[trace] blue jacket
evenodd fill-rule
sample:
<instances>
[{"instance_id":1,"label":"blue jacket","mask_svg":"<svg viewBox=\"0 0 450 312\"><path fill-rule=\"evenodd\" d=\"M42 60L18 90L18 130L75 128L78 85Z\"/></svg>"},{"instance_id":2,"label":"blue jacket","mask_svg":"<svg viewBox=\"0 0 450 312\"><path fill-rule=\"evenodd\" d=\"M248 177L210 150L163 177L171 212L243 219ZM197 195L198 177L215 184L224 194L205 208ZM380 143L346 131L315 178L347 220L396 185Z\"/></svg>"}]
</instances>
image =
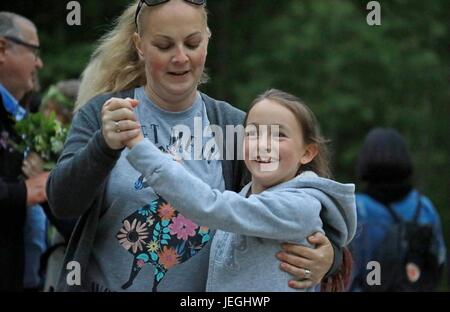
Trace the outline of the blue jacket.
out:
<instances>
[{"instance_id":1,"label":"blue jacket","mask_svg":"<svg viewBox=\"0 0 450 312\"><path fill-rule=\"evenodd\" d=\"M367 263L373 260L375 250L382 241L387 230L393 222L392 216L384 205L366 194L357 194L356 199L358 223L357 232L351 244L351 248L354 260L353 269L353 282L350 289L356 291L361 289L360 283L365 282L368 271L366 268ZM444 265L446 253L445 243L443 237L440 218L436 210L430 200L413 189L405 198L400 201L393 203L394 210L404 221L412 220L417 206L418 196L420 196L422 207L417 221L422 224L432 224L435 235L437 237L438 251L438 258L439 264Z\"/></svg>"}]
</instances>

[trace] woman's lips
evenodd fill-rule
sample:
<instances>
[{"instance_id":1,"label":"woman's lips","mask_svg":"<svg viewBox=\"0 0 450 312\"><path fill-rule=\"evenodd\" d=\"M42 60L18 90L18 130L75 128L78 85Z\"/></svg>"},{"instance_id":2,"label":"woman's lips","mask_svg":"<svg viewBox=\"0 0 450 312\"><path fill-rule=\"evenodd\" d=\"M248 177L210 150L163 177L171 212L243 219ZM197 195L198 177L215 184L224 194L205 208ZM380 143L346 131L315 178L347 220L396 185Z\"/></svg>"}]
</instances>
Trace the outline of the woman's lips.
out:
<instances>
[{"instance_id":1,"label":"woman's lips","mask_svg":"<svg viewBox=\"0 0 450 312\"><path fill-rule=\"evenodd\" d=\"M169 72L170 75L177 76L181 76L185 75L189 73L189 70L185 71L183 71Z\"/></svg>"}]
</instances>

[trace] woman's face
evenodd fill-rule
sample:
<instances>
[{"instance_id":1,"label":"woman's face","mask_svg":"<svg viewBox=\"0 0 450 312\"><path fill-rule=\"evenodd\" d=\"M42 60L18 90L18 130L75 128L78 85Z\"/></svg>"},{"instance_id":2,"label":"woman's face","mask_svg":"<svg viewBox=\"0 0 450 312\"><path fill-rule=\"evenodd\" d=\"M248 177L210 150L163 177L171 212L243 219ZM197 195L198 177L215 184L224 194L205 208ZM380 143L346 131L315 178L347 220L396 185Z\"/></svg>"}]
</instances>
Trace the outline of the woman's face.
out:
<instances>
[{"instance_id":1,"label":"woman's face","mask_svg":"<svg viewBox=\"0 0 450 312\"><path fill-rule=\"evenodd\" d=\"M209 37L203 9L194 5L190 5L184 1L171 1L149 8L144 14L140 38L136 33L134 38L139 55L144 60L147 79L147 91L150 97L158 104L169 110L182 110L192 103L195 98L198 83L203 73L206 57Z\"/></svg>"}]
</instances>

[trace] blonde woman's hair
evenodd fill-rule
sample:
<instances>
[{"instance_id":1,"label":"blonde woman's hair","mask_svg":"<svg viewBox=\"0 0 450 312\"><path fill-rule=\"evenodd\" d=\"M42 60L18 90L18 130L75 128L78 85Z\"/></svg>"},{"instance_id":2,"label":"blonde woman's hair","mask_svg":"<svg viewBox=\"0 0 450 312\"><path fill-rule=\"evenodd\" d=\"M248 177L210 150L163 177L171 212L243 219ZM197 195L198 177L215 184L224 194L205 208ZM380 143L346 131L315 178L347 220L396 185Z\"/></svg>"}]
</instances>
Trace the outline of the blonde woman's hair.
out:
<instances>
[{"instance_id":1,"label":"blonde woman's hair","mask_svg":"<svg viewBox=\"0 0 450 312\"><path fill-rule=\"evenodd\" d=\"M139 1L134 1L130 6L126 8L120 17L115 21L114 28L100 39L99 44L91 57L90 62L82 74L82 79L75 107L75 111L79 109L92 98L97 95L108 92L115 92L135 88L146 84L147 80L145 72L145 68L144 61L140 60L133 41L133 35L136 31L135 14ZM143 17L151 8L144 4L138 17L139 30L143 22ZM205 73L199 83L204 83L208 79ZM203 7L205 14L207 24L207 14L206 7ZM209 29L207 27L208 35L210 35Z\"/></svg>"},{"instance_id":2,"label":"blonde woman's hair","mask_svg":"<svg viewBox=\"0 0 450 312\"><path fill-rule=\"evenodd\" d=\"M314 114L308 106L301 100L297 97L286 92L275 89L270 89L257 97L250 105L244 124L246 125L248 116L251 110L255 105L263 100L268 100L273 101L289 109L295 116L302 130L303 139L306 144L315 144L318 149L318 153L314 159L309 163L301 166L298 174L309 170L314 172L319 176L326 178L331 178L331 172L329 166L329 151L327 145L329 141L322 136L319 124Z\"/></svg>"}]
</instances>

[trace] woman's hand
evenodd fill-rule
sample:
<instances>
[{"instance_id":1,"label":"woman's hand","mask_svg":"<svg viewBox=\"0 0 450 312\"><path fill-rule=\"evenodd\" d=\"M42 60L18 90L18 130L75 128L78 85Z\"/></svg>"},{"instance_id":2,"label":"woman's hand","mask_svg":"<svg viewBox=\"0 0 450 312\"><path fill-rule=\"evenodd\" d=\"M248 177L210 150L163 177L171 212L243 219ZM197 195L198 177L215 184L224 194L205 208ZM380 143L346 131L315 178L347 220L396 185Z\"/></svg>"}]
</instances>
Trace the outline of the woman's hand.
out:
<instances>
[{"instance_id":1,"label":"woman's hand","mask_svg":"<svg viewBox=\"0 0 450 312\"><path fill-rule=\"evenodd\" d=\"M44 171L43 167L44 163L42 159L37 153L33 152L31 152L23 162L22 166L22 170L25 175L27 178L31 178L36 176L44 172Z\"/></svg>"},{"instance_id":2,"label":"woman's hand","mask_svg":"<svg viewBox=\"0 0 450 312\"><path fill-rule=\"evenodd\" d=\"M311 244L315 245L315 249L292 244L283 244L282 247L283 250L277 254L277 258L281 261L280 269L294 276L296 278L289 281L289 287L296 289L302 289L312 287L320 283L323 278L331 268L334 258L334 251L330 242L326 236L321 233L316 233L307 239Z\"/></svg>"},{"instance_id":3,"label":"woman's hand","mask_svg":"<svg viewBox=\"0 0 450 312\"><path fill-rule=\"evenodd\" d=\"M137 100L129 98L124 99L118 98L111 98L103 105L102 112L102 134L107 144L111 149L116 150L122 149L126 146L125 142L132 140L132 143L136 144L135 139L140 135L142 136L140 127L134 109L138 104Z\"/></svg>"}]
</instances>

